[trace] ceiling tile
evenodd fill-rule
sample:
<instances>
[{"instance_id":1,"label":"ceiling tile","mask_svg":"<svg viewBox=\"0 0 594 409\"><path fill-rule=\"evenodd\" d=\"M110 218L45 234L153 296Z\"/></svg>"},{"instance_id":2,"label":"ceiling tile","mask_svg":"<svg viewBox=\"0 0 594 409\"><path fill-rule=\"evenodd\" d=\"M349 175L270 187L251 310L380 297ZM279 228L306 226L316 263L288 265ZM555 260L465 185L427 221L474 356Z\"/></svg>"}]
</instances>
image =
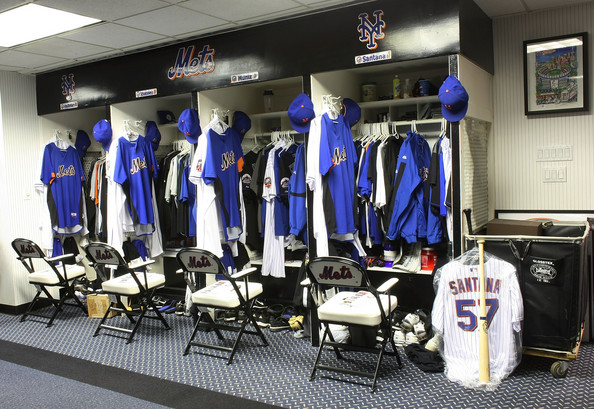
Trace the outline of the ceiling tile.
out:
<instances>
[{"instance_id":1,"label":"ceiling tile","mask_svg":"<svg viewBox=\"0 0 594 409\"><path fill-rule=\"evenodd\" d=\"M48 55L50 49L52 56L71 59L78 59L78 58L101 53L111 50L111 48L108 48L69 40L61 38L54 37L40 40L15 48L16 51L28 52L37 54Z\"/></svg>"},{"instance_id":2,"label":"ceiling tile","mask_svg":"<svg viewBox=\"0 0 594 409\"><path fill-rule=\"evenodd\" d=\"M61 38L109 47L119 49L147 43L166 38L162 35L119 25L112 23L104 23L64 34L60 35Z\"/></svg>"},{"instance_id":3,"label":"ceiling tile","mask_svg":"<svg viewBox=\"0 0 594 409\"><path fill-rule=\"evenodd\" d=\"M521 0L499 0L495 1L489 0L474 0L477 5L489 16L493 17L511 14L522 13L527 11L524 6Z\"/></svg>"},{"instance_id":4,"label":"ceiling tile","mask_svg":"<svg viewBox=\"0 0 594 409\"><path fill-rule=\"evenodd\" d=\"M19 5L22 5L28 3L28 1L16 0L2 0L0 3L0 12L3 11L13 8Z\"/></svg>"},{"instance_id":5,"label":"ceiling tile","mask_svg":"<svg viewBox=\"0 0 594 409\"><path fill-rule=\"evenodd\" d=\"M178 40L190 39L198 37L205 37L213 33L213 27L204 29L173 36L173 37ZM237 29L237 24L231 23L221 24L216 27L216 31L220 31L231 30Z\"/></svg>"},{"instance_id":6,"label":"ceiling tile","mask_svg":"<svg viewBox=\"0 0 594 409\"><path fill-rule=\"evenodd\" d=\"M33 68L64 61L64 59L42 55L33 54L29 53L12 50L7 50L9 51L0 52L0 65L6 65Z\"/></svg>"},{"instance_id":7,"label":"ceiling tile","mask_svg":"<svg viewBox=\"0 0 594 409\"><path fill-rule=\"evenodd\" d=\"M243 0L240 7L238 0L219 0L215 1L193 0L189 0L180 4L180 6L229 21L235 21L246 20L258 17L262 20L270 20L269 15L278 12L294 9L300 5L291 0Z\"/></svg>"},{"instance_id":8,"label":"ceiling tile","mask_svg":"<svg viewBox=\"0 0 594 409\"><path fill-rule=\"evenodd\" d=\"M227 22L217 18L211 17L188 9L175 6L168 6L168 7L152 11L132 17L119 20L116 23L161 34L174 36L207 28L211 28L216 29L216 27Z\"/></svg>"},{"instance_id":9,"label":"ceiling tile","mask_svg":"<svg viewBox=\"0 0 594 409\"><path fill-rule=\"evenodd\" d=\"M168 3L160 0L108 0L92 1L70 0L39 0L35 3L42 5L91 17L97 18L106 21L112 21L123 18L164 7L169 5Z\"/></svg>"}]
</instances>

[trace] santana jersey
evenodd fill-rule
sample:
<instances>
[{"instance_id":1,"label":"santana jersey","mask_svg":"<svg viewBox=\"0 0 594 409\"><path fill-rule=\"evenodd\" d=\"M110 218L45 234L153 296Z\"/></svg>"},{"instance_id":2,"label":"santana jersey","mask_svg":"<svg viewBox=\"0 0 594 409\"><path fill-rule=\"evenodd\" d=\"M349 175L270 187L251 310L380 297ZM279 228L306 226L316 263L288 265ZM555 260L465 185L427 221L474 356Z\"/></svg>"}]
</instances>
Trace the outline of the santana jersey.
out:
<instances>
[{"instance_id":1,"label":"santana jersey","mask_svg":"<svg viewBox=\"0 0 594 409\"><path fill-rule=\"evenodd\" d=\"M141 230L146 234L154 231L154 214L152 204L152 181L158 177L158 168L152 147L141 135L136 140L131 141L124 137L120 137L118 143L117 157L115 162L114 173L114 181L122 186L128 199L129 211L137 233ZM148 231L144 231L146 228L138 229L139 225L145 226L149 225L153 226Z\"/></svg>"},{"instance_id":2,"label":"santana jersey","mask_svg":"<svg viewBox=\"0 0 594 409\"><path fill-rule=\"evenodd\" d=\"M222 222L225 229L226 240L236 240L242 232L242 227L238 189L240 188L239 174L243 169L243 154L239 134L231 128L228 128L221 134L209 129L207 136L207 153L201 171L201 176L206 184L214 184L215 192L219 206Z\"/></svg>"},{"instance_id":3,"label":"santana jersey","mask_svg":"<svg viewBox=\"0 0 594 409\"><path fill-rule=\"evenodd\" d=\"M479 278L477 265L467 265L458 260L453 260L441 268L437 292L432 313L433 328L444 336L444 359L447 364L446 375L450 380L469 386L478 381L479 365ZM500 381L512 372L519 362L520 331L523 318L523 303L515 268L509 263L494 257L487 258L485 265L485 282L491 378L493 382Z\"/></svg>"},{"instance_id":4,"label":"santana jersey","mask_svg":"<svg viewBox=\"0 0 594 409\"><path fill-rule=\"evenodd\" d=\"M84 203L81 198L82 194L82 184L84 180L84 172L76 149L71 146L64 150L60 149L53 143L49 143L44 150L41 174L40 178L44 184L49 186L47 199L52 221L52 227L55 232L62 234L74 234L81 230L83 222L82 217Z\"/></svg>"}]
</instances>

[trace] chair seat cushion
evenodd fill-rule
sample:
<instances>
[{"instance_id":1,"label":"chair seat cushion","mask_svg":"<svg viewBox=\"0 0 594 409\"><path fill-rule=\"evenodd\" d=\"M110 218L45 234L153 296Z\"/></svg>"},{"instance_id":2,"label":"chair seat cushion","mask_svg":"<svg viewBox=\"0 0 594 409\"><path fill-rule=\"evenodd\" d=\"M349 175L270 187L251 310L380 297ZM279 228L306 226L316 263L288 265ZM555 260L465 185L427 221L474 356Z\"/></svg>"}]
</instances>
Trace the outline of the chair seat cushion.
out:
<instances>
[{"instance_id":1,"label":"chair seat cushion","mask_svg":"<svg viewBox=\"0 0 594 409\"><path fill-rule=\"evenodd\" d=\"M192 302L198 305L209 305L229 309L238 307L240 304L239 299L232 285L229 281L221 280L197 291L192 294ZM261 283L249 282L248 285L249 296L246 297L245 282L237 282L237 285L244 299L249 300L254 298L261 294L263 290Z\"/></svg>"},{"instance_id":2,"label":"chair seat cushion","mask_svg":"<svg viewBox=\"0 0 594 409\"><path fill-rule=\"evenodd\" d=\"M140 291L136 282L130 274L126 274L106 281L102 283L102 287L103 291L108 292L125 295L134 295L139 294ZM165 282L165 277L163 274L146 272L146 283L145 280L145 274L142 272L135 272L141 284L147 289L151 289L163 285Z\"/></svg>"},{"instance_id":3,"label":"chair seat cushion","mask_svg":"<svg viewBox=\"0 0 594 409\"><path fill-rule=\"evenodd\" d=\"M338 293L331 298L318 308L318 316L321 321L339 322L348 324L368 326L378 326L381 322L381 315L376 298L369 291L360 291L356 292L344 291ZM390 296L391 305L388 302L388 295L384 294L379 296L386 316L395 309L397 305L397 296ZM390 306L390 311L387 310Z\"/></svg>"},{"instance_id":4,"label":"chair seat cushion","mask_svg":"<svg viewBox=\"0 0 594 409\"><path fill-rule=\"evenodd\" d=\"M59 279L55 272L50 268L43 270L34 272L29 274L28 277L29 283L34 284L52 285L56 285L60 283ZM69 281L82 276L86 274L84 266L76 265L66 265L66 274ZM63 268L61 264L56 267L61 277L63 277Z\"/></svg>"}]
</instances>

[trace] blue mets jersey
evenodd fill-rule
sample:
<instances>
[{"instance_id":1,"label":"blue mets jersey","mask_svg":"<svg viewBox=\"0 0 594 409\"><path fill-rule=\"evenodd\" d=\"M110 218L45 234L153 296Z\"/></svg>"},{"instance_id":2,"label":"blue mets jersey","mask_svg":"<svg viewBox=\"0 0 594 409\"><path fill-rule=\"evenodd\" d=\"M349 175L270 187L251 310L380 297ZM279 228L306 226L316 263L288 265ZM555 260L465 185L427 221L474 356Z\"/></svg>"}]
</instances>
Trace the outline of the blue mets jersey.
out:
<instances>
[{"instance_id":1,"label":"blue mets jersey","mask_svg":"<svg viewBox=\"0 0 594 409\"><path fill-rule=\"evenodd\" d=\"M240 136L231 128L227 128L222 135L211 129L207 134L208 148L207 154L203 164L197 164L202 167L201 175L206 184L214 184L215 193L219 207L222 222L225 229L226 240L237 240L242 231L242 226L240 212L239 193L240 183L239 175L243 168L243 153L240 141Z\"/></svg>"},{"instance_id":2,"label":"blue mets jersey","mask_svg":"<svg viewBox=\"0 0 594 409\"><path fill-rule=\"evenodd\" d=\"M136 140L131 141L124 137L119 137L117 156L114 169L114 181L121 184L128 199L129 211L137 233L142 230L145 234L154 231L154 216L152 202L152 181L157 178L158 172L158 167L151 144L140 135ZM147 231L145 228L137 229L138 225L146 226L151 224L153 227Z\"/></svg>"},{"instance_id":3,"label":"blue mets jersey","mask_svg":"<svg viewBox=\"0 0 594 409\"><path fill-rule=\"evenodd\" d=\"M357 155L351 132L342 117L333 120L325 113L321 122L321 133L319 166L322 177L324 193L323 192L324 211L326 218L327 229L329 236L336 234L341 235L356 232L355 219L355 167L357 160Z\"/></svg>"},{"instance_id":4,"label":"blue mets jersey","mask_svg":"<svg viewBox=\"0 0 594 409\"><path fill-rule=\"evenodd\" d=\"M74 234L82 228L82 207L85 203L81 200L82 192L82 184L84 180L84 173L79 156L75 148L71 146L64 151L53 143L49 143L45 148L43 157L41 179L44 184L49 186L47 199L54 231L64 234Z\"/></svg>"}]
</instances>

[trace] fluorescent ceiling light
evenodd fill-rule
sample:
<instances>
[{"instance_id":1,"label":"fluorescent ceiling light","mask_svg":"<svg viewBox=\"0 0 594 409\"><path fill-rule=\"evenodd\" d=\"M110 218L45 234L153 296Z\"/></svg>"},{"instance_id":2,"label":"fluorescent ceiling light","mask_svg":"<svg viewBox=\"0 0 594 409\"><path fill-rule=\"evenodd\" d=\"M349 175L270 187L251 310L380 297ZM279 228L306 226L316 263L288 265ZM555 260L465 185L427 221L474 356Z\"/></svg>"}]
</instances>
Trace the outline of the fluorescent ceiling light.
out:
<instances>
[{"instance_id":1,"label":"fluorescent ceiling light","mask_svg":"<svg viewBox=\"0 0 594 409\"><path fill-rule=\"evenodd\" d=\"M100 20L34 4L29 4L15 8L0 14L0 47L9 47L42 38L61 33L95 23L100 21Z\"/></svg>"}]
</instances>

